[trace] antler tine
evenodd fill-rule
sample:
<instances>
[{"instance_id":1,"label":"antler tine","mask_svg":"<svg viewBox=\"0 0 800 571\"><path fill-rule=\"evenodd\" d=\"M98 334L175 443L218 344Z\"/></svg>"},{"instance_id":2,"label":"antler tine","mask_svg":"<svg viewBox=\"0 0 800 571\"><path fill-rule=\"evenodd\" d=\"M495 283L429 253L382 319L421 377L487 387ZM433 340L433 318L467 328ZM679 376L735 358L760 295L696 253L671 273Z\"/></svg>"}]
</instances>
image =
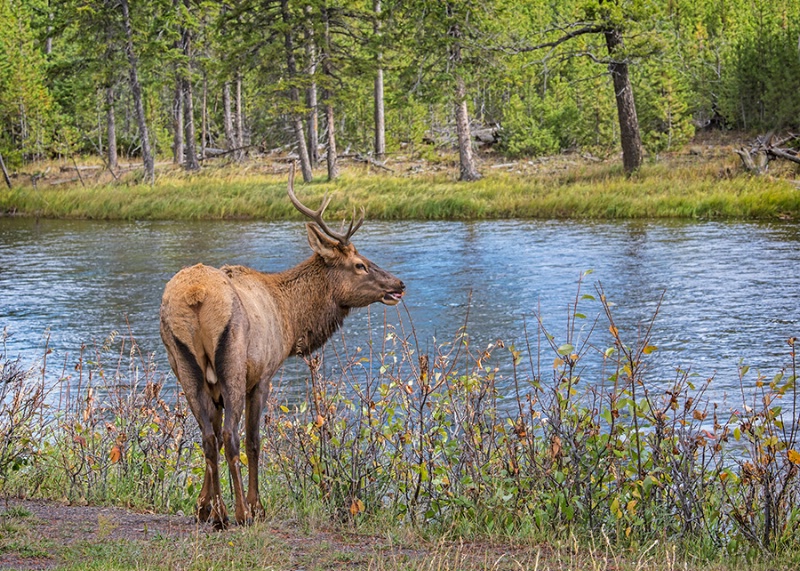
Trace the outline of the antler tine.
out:
<instances>
[{"instance_id":1,"label":"antler tine","mask_svg":"<svg viewBox=\"0 0 800 571\"><path fill-rule=\"evenodd\" d=\"M315 211L314 211L302 204L295 194L293 186L295 171L295 163L293 162L290 169L287 193L290 199L295 207L303 214L309 218L314 222L329 236L342 244L343 246L349 244L349 240L352 236L359 228L364 220L364 210L362 207L362 214L358 222L354 225L354 221L351 221L350 226L346 234L342 234L331 230L323 220L322 215L329 204L332 198L326 194L323 198L321 206Z\"/></svg>"},{"instance_id":2,"label":"antler tine","mask_svg":"<svg viewBox=\"0 0 800 571\"><path fill-rule=\"evenodd\" d=\"M353 218L350 223L349 228L346 234L346 238L347 240L360 228L364 221L365 215L365 211L364 207L361 207L361 213L360 217L356 223L355 220L356 212L354 207Z\"/></svg>"}]
</instances>

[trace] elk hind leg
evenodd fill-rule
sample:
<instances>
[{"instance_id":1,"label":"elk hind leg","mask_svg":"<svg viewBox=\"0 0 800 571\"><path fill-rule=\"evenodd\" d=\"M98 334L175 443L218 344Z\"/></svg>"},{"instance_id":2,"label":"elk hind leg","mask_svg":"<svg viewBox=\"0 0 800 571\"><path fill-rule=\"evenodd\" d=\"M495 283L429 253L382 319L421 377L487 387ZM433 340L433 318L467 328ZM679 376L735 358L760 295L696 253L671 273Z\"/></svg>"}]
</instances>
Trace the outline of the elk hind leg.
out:
<instances>
[{"instance_id":1,"label":"elk hind leg","mask_svg":"<svg viewBox=\"0 0 800 571\"><path fill-rule=\"evenodd\" d=\"M222 439L234 494L235 515L237 523L242 524L252 523L252 515L245 505L244 494L240 465L239 425L244 409L246 385L246 366L245 359L237 358L236 343L237 339L229 323L221 337L215 355L215 362L214 366L225 404L225 413L222 429Z\"/></svg>"},{"instance_id":2,"label":"elk hind leg","mask_svg":"<svg viewBox=\"0 0 800 571\"><path fill-rule=\"evenodd\" d=\"M203 449L207 464L202 488L198 498L197 513L198 520L203 522L212 520L217 528L225 528L228 524L228 518L221 492L221 488L219 480L219 453L223 444L222 433L223 404L220 398L219 403L213 403L213 411L211 415L211 422L213 433L213 438L208 438L207 431L203 431ZM213 452L213 459L208 453L206 448L211 448Z\"/></svg>"},{"instance_id":3,"label":"elk hind leg","mask_svg":"<svg viewBox=\"0 0 800 571\"><path fill-rule=\"evenodd\" d=\"M203 450L206 464L203 485L197 502L197 516L200 521L213 520L217 528L224 528L227 524L227 514L222 496L219 475L219 452L222 444L221 433L222 412L223 402L219 394L215 398L206 382L201 366L188 346L173 335L167 335L165 339L170 357L170 363L184 392L185 396L201 430Z\"/></svg>"}]
</instances>

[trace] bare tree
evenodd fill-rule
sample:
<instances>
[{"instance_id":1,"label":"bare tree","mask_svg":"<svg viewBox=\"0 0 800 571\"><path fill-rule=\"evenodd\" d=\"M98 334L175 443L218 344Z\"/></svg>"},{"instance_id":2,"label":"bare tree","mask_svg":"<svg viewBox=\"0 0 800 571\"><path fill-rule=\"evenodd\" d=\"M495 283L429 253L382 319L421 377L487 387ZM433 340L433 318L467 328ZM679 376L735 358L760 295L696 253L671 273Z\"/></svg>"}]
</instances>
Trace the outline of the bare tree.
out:
<instances>
[{"instance_id":1,"label":"bare tree","mask_svg":"<svg viewBox=\"0 0 800 571\"><path fill-rule=\"evenodd\" d=\"M317 58L313 24L310 17L312 10L311 6L307 6L305 10L307 17L305 29L305 47L307 63L307 67L306 72L309 78L309 84L306 90L306 103L309 109L307 122L308 138L308 146L309 158L312 168L317 168L319 161L318 109L316 76Z\"/></svg>"},{"instance_id":2,"label":"bare tree","mask_svg":"<svg viewBox=\"0 0 800 571\"><path fill-rule=\"evenodd\" d=\"M182 86L184 117L185 146L186 152L184 167L188 170L199 170L200 166L197 155L196 134L194 116L193 93L193 88L191 76L191 66L193 58L192 33L188 26L184 26L182 32L182 41L183 53L186 59L185 67L183 70L181 86ZM190 0L184 0L185 9L189 12L190 6Z\"/></svg>"},{"instance_id":3,"label":"bare tree","mask_svg":"<svg viewBox=\"0 0 800 571\"><path fill-rule=\"evenodd\" d=\"M375 134L374 149L375 157L380 160L384 158L386 150L385 137L384 83L382 63L383 53L379 46L376 55L376 74L374 82L374 124ZM380 43L382 34L380 17L382 12L382 5L381 0L374 0L373 7L375 17L373 31L377 42Z\"/></svg>"},{"instance_id":4,"label":"bare tree","mask_svg":"<svg viewBox=\"0 0 800 571\"><path fill-rule=\"evenodd\" d=\"M284 42L286 54L288 79L290 83L289 93L291 102L294 108L291 114L295 133L303 178L305 182L309 182L313 179L313 175L305 139L305 134L303 126L302 115L296 111L300 106L299 90L296 84L297 72L297 65L294 50L293 21L287 0L281 0L281 13L283 24Z\"/></svg>"},{"instance_id":5,"label":"bare tree","mask_svg":"<svg viewBox=\"0 0 800 571\"><path fill-rule=\"evenodd\" d=\"M460 180L468 182L478 180L481 176L477 169L472 151L472 140L468 110L465 80L459 68L462 64L461 31L459 23L454 20L448 30L448 35L452 40L448 47L449 62L452 66L455 77L455 98L454 102L460 164ZM453 4L448 2L446 8L448 18L453 18L454 14Z\"/></svg>"},{"instance_id":6,"label":"bare tree","mask_svg":"<svg viewBox=\"0 0 800 571\"><path fill-rule=\"evenodd\" d=\"M155 165L150 143L145 114L141 87L138 76L138 65L133 43L133 33L128 0L120 0L126 37L125 51L129 62L129 80L134 102L137 123L139 129L145 181L152 183L155 178Z\"/></svg>"},{"instance_id":7,"label":"bare tree","mask_svg":"<svg viewBox=\"0 0 800 571\"><path fill-rule=\"evenodd\" d=\"M323 73L326 80L323 92L323 97L325 104L325 111L327 131L327 161L328 180L333 180L339 177L337 150L335 132L335 119L333 103L333 94L328 86L333 80L333 68L331 60L331 44L330 19L329 8L325 7L323 9L324 36L322 60Z\"/></svg>"},{"instance_id":8,"label":"bare tree","mask_svg":"<svg viewBox=\"0 0 800 571\"><path fill-rule=\"evenodd\" d=\"M173 116L173 163L177 165L182 165L184 160L185 153L184 140L184 119L183 102L182 79L178 76L176 81L172 112Z\"/></svg>"},{"instance_id":9,"label":"bare tree","mask_svg":"<svg viewBox=\"0 0 800 571\"><path fill-rule=\"evenodd\" d=\"M244 148L244 119L242 95L242 78L241 73L237 71L236 76L236 87L235 110L236 138L236 146L239 150L234 154L237 161L242 160L244 157L243 146Z\"/></svg>"},{"instance_id":10,"label":"bare tree","mask_svg":"<svg viewBox=\"0 0 800 571\"><path fill-rule=\"evenodd\" d=\"M116 133L115 108L115 103L114 90L112 86L106 87L106 97L107 151L107 157L108 167L112 172L118 168L118 157Z\"/></svg>"},{"instance_id":11,"label":"bare tree","mask_svg":"<svg viewBox=\"0 0 800 571\"><path fill-rule=\"evenodd\" d=\"M237 144L234 131L233 122L231 103L231 84L227 80L223 85L223 126L225 135L226 147L228 151L235 149Z\"/></svg>"}]
</instances>

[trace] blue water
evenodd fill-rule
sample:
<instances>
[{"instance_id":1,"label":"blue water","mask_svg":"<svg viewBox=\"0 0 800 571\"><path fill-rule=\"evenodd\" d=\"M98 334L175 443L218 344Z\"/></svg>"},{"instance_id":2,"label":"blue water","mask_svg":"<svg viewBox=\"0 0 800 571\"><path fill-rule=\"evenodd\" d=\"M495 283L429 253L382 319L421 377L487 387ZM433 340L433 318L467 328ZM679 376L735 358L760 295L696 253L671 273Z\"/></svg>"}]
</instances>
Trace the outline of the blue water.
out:
<instances>
[{"instance_id":1,"label":"blue water","mask_svg":"<svg viewBox=\"0 0 800 571\"><path fill-rule=\"evenodd\" d=\"M655 379L674 379L676 367L690 367L699 377L716 376L712 388L717 399L739 390L737 367L741 360L772 375L789 363L788 338L800 335L800 225L794 224L695 222L579 222L510 220L478 222L367 222L354 239L361 253L404 280L408 289L404 308L383 310L381 305L357 312L345 322L344 337L335 336L332 348L353 350L367 342L370 321L373 342L382 339L384 319L409 334L412 325L421 349L431 351L436 342L447 342L467 322L474 349L499 339L519 347L537 343L535 314L539 313L557 345L566 341L568 308L575 302L579 275L588 270L581 292L595 296L600 285L613 303L614 319L624 338L634 344L664 297L652 329L652 343L659 348L649 358L649 375ZM302 222L129 222L61 221L0 218L0 327L7 331L6 352L33 364L42 357L46 337L52 350L47 360L72 370L83 345L93 348L114 331L133 334L144 351L166 370L166 357L158 334L158 309L164 284L181 267L199 262L213 265L244 264L266 271L280 271L310 255ZM608 322L601 317L592 336L592 352L609 346ZM584 335L602 309L597 301L581 300ZM303 373L297 363L281 374L289 385ZM552 355L547 354L543 367L552 366Z\"/></svg>"}]
</instances>

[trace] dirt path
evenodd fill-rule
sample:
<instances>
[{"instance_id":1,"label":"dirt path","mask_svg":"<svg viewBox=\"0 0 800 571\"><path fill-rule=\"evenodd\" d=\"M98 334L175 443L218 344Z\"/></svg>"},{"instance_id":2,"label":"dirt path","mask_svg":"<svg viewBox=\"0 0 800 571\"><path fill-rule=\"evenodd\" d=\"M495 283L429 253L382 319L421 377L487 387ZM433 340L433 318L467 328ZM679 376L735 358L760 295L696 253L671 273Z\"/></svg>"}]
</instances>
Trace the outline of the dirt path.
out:
<instances>
[{"instance_id":1,"label":"dirt path","mask_svg":"<svg viewBox=\"0 0 800 571\"><path fill-rule=\"evenodd\" d=\"M0 569L49 569L57 564L57 555L54 548L79 542L93 542L123 540L146 540L156 536L169 537L200 533L213 533L210 529L198 526L192 517L139 513L112 507L78 506L68 505L53 501L11 499L6 505L0 505L0 517L4 518L0 530L0 545ZM38 550L35 541L37 537L41 539ZM11 522L25 522L16 525Z\"/></svg>"},{"instance_id":2,"label":"dirt path","mask_svg":"<svg viewBox=\"0 0 800 571\"><path fill-rule=\"evenodd\" d=\"M71 551L65 562L61 556L73 546L79 552L88 546L117 545L122 543L143 544L152 551L163 549L164 539L173 539L175 544L208 540L219 543L238 541L236 535L243 530L234 527L228 532L217 532L209 525L197 524L192 516L139 513L121 508L66 505L55 501L10 499L5 505L0 500L0 570L46 570L55 568L62 564L75 565L75 555ZM398 557L410 557L414 559L425 555L426 549L410 549L391 544L387 539L360 534L316 529L310 530L292 522L268 522L262 533L278 546L277 551L289 553L296 566L290 561L283 562L290 568L320 568L315 565L305 566L309 560L317 561L325 569L350 569L370 566L368 562L378 553Z\"/></svg>"}]
</instances>

